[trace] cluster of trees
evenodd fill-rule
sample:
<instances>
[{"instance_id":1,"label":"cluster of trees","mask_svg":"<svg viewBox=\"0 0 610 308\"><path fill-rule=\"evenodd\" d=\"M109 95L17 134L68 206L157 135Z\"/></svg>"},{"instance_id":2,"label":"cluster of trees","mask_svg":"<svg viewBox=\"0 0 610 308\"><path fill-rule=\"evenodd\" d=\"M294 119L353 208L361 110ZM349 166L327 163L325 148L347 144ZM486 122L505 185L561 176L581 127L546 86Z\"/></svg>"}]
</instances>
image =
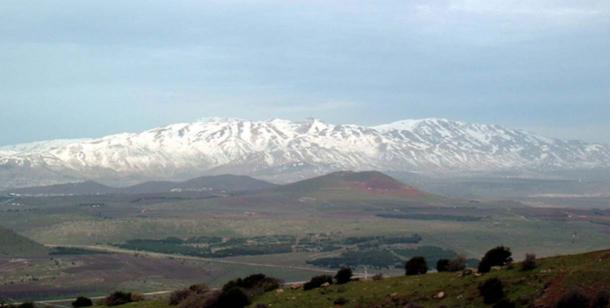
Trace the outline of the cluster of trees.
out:
<instances>
[{"instance_id":1,"label":"cluster of trees","mask_svg":"<svg viewBox=\"0 0 610 308\"><path fill-rule=\"evenodd\" d=\"M123 305L128 303L141 301L144 299L143 296L137 293L126 292L116 291L105 298L103 302L106 306L116 306Z\"/></svg>"},{"instance_id":2,"label":"cluster of trees","mask_svg":"<svg viewBox=\"0 0 610 308\"><path fill-rule=\"evenodd\" d=\"M487 252L481 260L478 267L478 271L481 273L488 273L493 266L504 266L510 264L513 260L511 256L512 254L509 248L503 246L499 246L492 249Z\"/></svg>"},{"instance_id":3,"label":"cluster of trees","mask_svg":"<svg viewBox=\"0 0 610 308\"><path fill-rule=\"evenodd\" d=\"M78 297L75 301L72 302L72 306L76 308L85 307L89 307L93 306L93 301L89 298L81 296L82 297Z\"/></svg>"},{"instance_id":4,"label":"cluster of trees","mask_svg":"<svg viewBox=\"0 0 610 308\"><path fill-rule=\"evenodd\" d=\"M334 257L328 257L307 261L307 263L317 266L330 268L355 267L365 265L377 268L390 268L400 264L402 261L398 256L387 249L377 249L373 250L366 250L344 251L341 255Z\"/></svg>"},{"instance_id":5,"label":"cluster of trees","mask_svg":"<svg viewBox=\"0 0 610 308\"><path fill-rule=\"evenodd\" d=\"M464 270L466 267L466 258L462 257L463 256L459 256L455 258L450 260L448 259L439 259L436 264L436 268L438 272L456 272Z\"/></svg>"},{"instance_id":6,"label":"cluster of trees","mask_svg":"<svg viewBox=\"0 0 610 308\"><path fill-rule=\"evenodd\" d=\"M493 266L504 266L512 263L512 254L509 248L502 246L498 246L488 251L480 261L478 267L478 271L481 273L486 273L490 271ZM465 270L467 261L463 256L458 256L453 259L439 259L436 263L436 268L438 272L455 272ZM428 270L428 266L425 258L421 256L417 256L412 258L405 263L405 275L412 275L425 274ZM535 255L531 254L527 254L526 259L522 264L522 270L530 270L536 267Z\"/></svg>"},{"instance_id":7,"label":"cluster of trees","mask_svg":"<svg viewBox=\"0 0 610 308\"><path fill-rule=\"evenodd\" d=\"M158 252L161 253L186 255L203 257L220 258L232 256L255 255L270 254L287 253L292 251L293 241L280 242L260 241L253 240L249 243L247 239L233 239L226 242L219 242L214 237L210 243L202 243L190 241L186 241L176 238L166 238L168 239L157 240L139 239L127 241L126 243L120 244L117 246L125 249ZM205 244L209 246L202 247L195 244Z\"/></svg>"},{"instance_id":8,"label":"cluster of trees","mask_svg":"<svg viewBox=\"0 0 610 308\"><path fill-rule=\"evenodd\" d=\"M263 293L277 289L281 285L281 281L275 278L267 276L263 274L255 274L244 278L240 278L227 282L221 290L213 290L209 288L204 284L194 285L186 289L175 291L170 296L169 305L181 308L189 308L193 307L204 308L221 308L226 307L239 308L248 306L251 302L252 298Z\"/></svg>"},{"instance_id":9,"label":"cluster of trees","mask_svg":"<svg viewBox=\"0 0 610 308\"><path fill-rule=\"evenodd\" d=\"M419 234L391 236L379 236L349 237L341 239L334 239L316 234L309 234L297 241L297 237L290 235L278 235L241 238L225 238L209 236L201 236L184 239L173 237L162 239L138 239L130 240L117 246L125 249L147 251L162 253L186 255L213 258L220 258L232 256L237 256L271 254L288 253L294 250L314 252L337 250L347 246L356 246L361 249L370 248L377 248L381 245L410 244L417 244L423 239ZM394 254L380 255L384 252L379 252L372 258L364 257L374 264L362 263L357 255L349 255L341 258L348 259L346 264L339 264L342 259L328 260L322 260L315 265L332 267L349 266L357 266L358 262L372 266L385 267L391 267L396 262L401 263L400 259L390 259ZM357 263L348 263L353 259Z\"/></svg>"},{"instance_id":10,"label":"cluster of trees","mask_svg":"<svg viewBox=\"0 0 610 308\"><path fill-rule=\"evenodd\" d=\"M330 285L334 283L339 284L345 284L351 281L353 274L352 268L347 267L339 269L334 278L329 275L321 275L311 278L311 280L303 285L303 288L305 291L315 289L321 287L325 285Z\"/></svg>"},{"instance_id":11,"label":"cluster of trees","mask_svg":"<svg viewBox=\"0 0 610 308\"><path fill-rule=\"evenodd\" d=\"M376 242L380 244L386 244L390 245L395 244L416 244L420 242L423 238L418 234L411 234L413 235L395 236L370 236L352 237L348 237L343 240L343 244L348 245L361 244L367 242Z\"/></svg>"}]
</instances>

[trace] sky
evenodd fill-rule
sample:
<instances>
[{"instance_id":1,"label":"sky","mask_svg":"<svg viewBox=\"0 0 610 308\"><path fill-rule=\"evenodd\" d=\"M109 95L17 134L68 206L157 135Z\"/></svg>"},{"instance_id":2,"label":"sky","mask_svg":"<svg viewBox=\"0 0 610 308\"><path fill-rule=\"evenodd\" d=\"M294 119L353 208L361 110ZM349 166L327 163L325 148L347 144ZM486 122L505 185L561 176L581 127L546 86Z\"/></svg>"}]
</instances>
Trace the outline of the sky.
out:
<instances>
[{"instance_id":1,"label":"sky","mask_svg":"<svg viewBox=\"0 0 610 308\"><path fill-rule=\"evenodd\" d=\"M207 117L235 117L253 120L318 118L328 122L372 125L405 119L434 117L493 124L528 130L548 136L610 144L610 1L537 0L339 1L263 1L147 1L73 0L51 1L2 0L0 8L0 145L61 138L96 137L118 132L139 131L176 122L187 122Z\"/></svg>"}]
</instances>

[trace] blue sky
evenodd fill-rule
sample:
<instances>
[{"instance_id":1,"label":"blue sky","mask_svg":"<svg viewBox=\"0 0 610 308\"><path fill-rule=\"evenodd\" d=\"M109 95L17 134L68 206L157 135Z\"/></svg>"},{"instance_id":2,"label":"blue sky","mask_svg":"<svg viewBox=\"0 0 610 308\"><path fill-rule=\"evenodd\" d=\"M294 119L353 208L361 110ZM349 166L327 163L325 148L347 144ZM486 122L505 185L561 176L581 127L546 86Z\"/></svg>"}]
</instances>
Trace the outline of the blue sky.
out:
<instances>
[{"instance_id":1,"label":"blue sky","mask_svg":"<svg viewBox=\"0 0 610 308\"><path fill-rule=\"evenodd\" d=\"M474 0L404 1L99 1L49 1L3 0L0 9L0 145L56 138L91 137L126 131L138 131L170 123L215 116L262 120L274 118L301 119L312 116L329 122L371 125L409 118L438 117L521 128L551 136L610 143L610 1L513 1Z\"/></svg>"}]
</instances>

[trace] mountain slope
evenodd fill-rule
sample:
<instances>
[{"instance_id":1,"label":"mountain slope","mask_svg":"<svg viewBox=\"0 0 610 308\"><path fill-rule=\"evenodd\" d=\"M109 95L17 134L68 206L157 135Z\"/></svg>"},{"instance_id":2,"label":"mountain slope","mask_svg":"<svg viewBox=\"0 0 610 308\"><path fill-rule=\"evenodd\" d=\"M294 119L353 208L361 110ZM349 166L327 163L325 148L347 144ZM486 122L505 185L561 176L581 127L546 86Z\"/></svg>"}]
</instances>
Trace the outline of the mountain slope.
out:
<instances>
[{"instance_id":1,"label":"mountain slope","mask_svg":"<svg viewBox=\"0 0 610 308\"><path fill-rule=\"evenodd\" d=\"M429 193L403 183L380 172L374 171L364 171L360 172L348 171L340 171L288 184L280 185L273 188L222 198L215 200L220 206L242 208L248 211L270 211L277 213L284 211L292 212L325 210L348 211L367 209L379 211L404 209L412 207L424 208L428 207L433 208L443 207L449 205L453 207L457 206L468 205L467 201L452 199Z\"/></svg>"},{"instance_id":2,"label":"mountain slope","mask_svg":"<svg viewBox=\"0 0 610 308\"><path fill-rule=\"evenodd\" d=\"M22 195L29 195L33 196L40 195L51 196L56 195L85 195L108 194L116 191L116 189L93 181L84 181L86 182L81 182L41 186L12 189L7 192Z\"/></svg>"},{"instance_id":3,"label":"mountain slope","mask_svg":"<svg viewBox=\"0 0 610 308\"><path fill-rule=\"evenodd\" d=\"M29 185L66 182L70 179L85 178L108 183L127 179L130 183L162 178L170 180L183 179L203 174L210 175L231 173L249 175L281 182L292 181L339 170L409 171L435 173L480 172L511 170L525 170L532 171L606 167L610 166L610 146L547 138L521 131L507 129L494 125L472 124L441 119L408 120L374 127L351 125L336 125L313 120L295 122L283 120L261 121L249 121L233 119L210 119L204 121L176 124L137 133L118 134L96 139L42 142L34 144L0 148L0 182L3 187L18 187L29 181Z\"/></svg>"},{"instance_id":4,"label":"mountain slope","mask_svg":"<svg viewBox=\"0 0 610 308\"><path fill-rule=\"evenodd\" d=\"M48 252L47 248L42 245L31 240L16 233L11 230L0 227L0 257L21 257L23 258L37 256L45 256Z\"/></svg>"},{"instance_id":5,"label":"mountain slope","mask_svg":"<svg viewBox=\"0 0 610 308\"><path fill-rule=\"evenodd\" d=\"M268 182L252 178L247 176L225 175L220 175L216 176L205 176L196 178L181 182L165 181L158 181L146 182L117 190L122 193L129 193L133 194L142 193L160 193L174 191L199 191L222 192L239 192L254 191L272 188L276 186Z\"/></svg>"},{"instance_id":6,"label":"mountain slope","mask_svg":"<svg viewBox=\"0 0 610 308\"><path fill-rule=\"evenodd\" d=\"M407 185L395 179L380 172L374 171L357 172L347 171L340 171L317 177L278 187L273 191L284 193L297 193L310 195L315 194L321 194L325 192L352 194L366 194L374 196L382 195L407 198L421 198L428 194L415 188Z\"/></svg>"},{"instance_id":7,"label":"mountain slope","mask_svg":"<svg viewBox=\"0 0 610 308\"><path fill-rule=\"evenodd\" d=\"M185 181L151 181L121 188L110 187L96 182L90 181L71 183L10 189L5 192L9 193L22 195L35 196L42 195L46 196L61 195L85 195L108 194L146 194L176 192L190 191L191 192L209 192L213 193L230 192L242 192L262 190L272 188L277 186L268 182L252 178L247 176L225 175L219 175L217 176L205 176L192 179Z\"/></svg>"}]
</instances>

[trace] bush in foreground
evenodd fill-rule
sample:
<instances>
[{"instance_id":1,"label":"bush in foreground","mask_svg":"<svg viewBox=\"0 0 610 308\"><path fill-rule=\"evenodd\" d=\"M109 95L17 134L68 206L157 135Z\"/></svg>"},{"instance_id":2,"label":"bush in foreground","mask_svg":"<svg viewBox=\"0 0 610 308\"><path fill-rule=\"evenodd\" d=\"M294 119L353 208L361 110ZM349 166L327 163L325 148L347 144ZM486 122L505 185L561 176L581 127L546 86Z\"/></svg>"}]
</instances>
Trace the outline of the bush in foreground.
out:
<instances>
[{"instance_id":1,"label":"bush in foreground","mask_svg":"<svg viewBox=\"0 0 610 308\"><path fill-rule=\"evenodd\" d=\"M440 259L437 261L436 268L438 272L448 272L450 260L446 259Z\"/></svg>"},{"instance_id":2,"label":"bush in foreground","mask_svg":"<svg viewBox=\"0 0 610 308\"><path fill-rule=\"evenodd\" d=\"M83 296L79 297L74 301L71 303L73 307L77 308L80 307L89 307L93 306L93 304L92 300L86 297L81 297Z\"/></svg>"},{"instance_id":3,"label":"bush in foreground","mask_svg":"<svg viewBox=\"0 0 610 308\"><path fill-rule=\"evenodd\" d=\"M511 259L512 254L509 248L503 246L499 246L490 250L485 254L483 258L479 264L478 271L481 273L486 273L490 271L492 266L502 266L510 264L512 261L512 257Z\"/></svg>"},{"instance_id":4,"label":"bush in foreground","mask_svg":"<svg viewBox=\"0 0 610 308\"><path fill-rule=\"evenodd\" d=\"M216 307L239 308L245 307L251 303L250 299L248 295L242 288L234 287L227 290L223 290L219 297L218 296L218 301Z\"/></svg>"},{"instance_id":5,"label":"bush in foreground","mask_svg":"<svg viewBox=\"0 0 610 308\"><path fill-rule=\"evenodd\" d=\"M527 271L535 269L537 266L536 259L536 255L534 254L526 254L526 258L525 259L522 263L521 266L521 270L523 271Z\"/></svg>"},{"instance_id":6,"label":"bush in foreground","mask_svg":"<svg viewBox=\"0 0 610 308\"><path fill-rule=\"evenodd\" d=\"M177 290L171 293L169 299L169 305L173 306L177 305L181 303L193 294L189 289L184 289L180 290Z\"/></svg>"},{"instance_id":7,"label":"bush in foreground","mask_svg":"<svg viewBox=\"0 0 610 308\"><path fill-rule=\"evenodd\" d=\"M493 304L498 302L504 298L503 284L499 279L495 278L491 278L480 284L478 288L481 296L483 296L485 304Z\"/></svg>"},{"instance_id":8,"label":"bush in foreground","mask_svg":"<svg viewBox=\"0 0 610 308\"><path fill-rule=\"evenodd\" d=\"M339 270L335 276L336 283L339 284L344 284L350 282L351 278L353 274L352 269L348 267L344 267Z\"/></svg>"},{"instance_id":9,"label":"bush in foreground","mask_svg":"<svg viewBox=\"0 0 610 308\"><path fill-rule=\"evenodd\" d=\"M597 294L593 300L591 308L605 308L610 307L610 294L609 292L604 290L605 291L601 291Z\"/></svg>"},{"instance_id":10,"label":"bush in foreground","mask_svg":"<svg viewBox=\"0 0 610 308\"><path fill-rule=\"evenodd\" d=\"M281 284L280 280L261 274L255 274L246 277L233 280L225 284L221 290L210 290L206 284L193 285L188 288L176 291L171 294L169 301L170 305L182 308L243 308L251 303L252 298L263 293L277 289Z\"/></svg>"},{"instance_id":11,"label":"bush in foreground","mask_svg":"<svg viewBox=\"0 0 610 308\"><path fill-rule=\"evenodd\" d=\"M462 256L458 256L450 261L448 265L448 271L451 272L456 272L464 270L466 267L466 258Z\"/></svg>"},{"instance_id":12,"label":"bush in foreground","mask_svg":"<svg viewBox=\"0 0 610 308\"><path fill-rule=\"evenodd\" d=\"M261 274L253 274L243 279L239 278L231 281L227 283L223 286L223 291L227 291L233 288L240 288L244 290L250 298L262 294L262 293L274 290L280 287L281 281L278 279Z\"/></svg>"},{"instance_id":13,"label":"bush in foreground","mask_svg":"<svg viewBox=\"0 0 610 308\"><path fill-rule=\"evenodd\" d=\"M415 275L426 274L428 269L428 267L426 261L424 257L418 256L420 257L414 257L407 261L405 265L405 274L408 275Z\"/></svg>"},{"instance_id":14,"label":"bush in foreground","mask_svg":"<svg viewBox=\"0 0 610 308\"><path fill-rule=\"evenodd\" d=\"M210 291L208 286L205 284L196 284L192 285L188 288L180 290L177 290L171 293L169 299L169 304L173 306L178 305L186 301L188 298L197 296L198 295L202 295Z\"/></svg>"},{"instance_id":15,"label":"bush in foreground","mask_svg":"<svg viewBox=\"0 0 610 308\"><path fill-rule=\"evenodd\" d=\"M204 293L195 293L191 294L188 298L184 299L177 307L182 308L214 308L218 307L218 299L222 292L217 290L211 290Z\"/></svg>"},{"instance_id":16,"label":"bush in foreground","mask_svg":"<svg viewBox=\"0 0 610 308\"><path fill-rule=\"evenodd\" d=\"M349 300L343 297L340 297L336 299L333 303L334 305L341 306L346 305L349 301Z\"/></svg>"},{"instance_id":17,"label":"bush in foreground","mask_svg":"<svg viewBox=\"0 0 610 308\"><path fill-rule=\"evenodd\" d=\"M589 308L589 300L586 296L581 293L577 291L573 290L560 298L556 305L557 308Z\"/></svg>"},{"instance_id":18,"label":"bush in foreground","mask_svg":"<svg viewBox=\"0 0 610 308\"><path fill-rule=\"evenodd\" d=\"M311 278L311 280L303 285L303 289L305 290L309 290L321 287L322 285L326 283L331 284L333 283L333 279L332 276L328 275L322 275Z\"/></svg>"},{"instance_id":19,"label":"bush in foreground","mask_svg":"<svg viewBox=\"0 0 610 308\"><path fill-rule=\"evenodd\" d=\"M114 306L123 305L132 302L132 293L117 291L105 298L104 302L106 306Z\"/></svg>"}]
</instances>

